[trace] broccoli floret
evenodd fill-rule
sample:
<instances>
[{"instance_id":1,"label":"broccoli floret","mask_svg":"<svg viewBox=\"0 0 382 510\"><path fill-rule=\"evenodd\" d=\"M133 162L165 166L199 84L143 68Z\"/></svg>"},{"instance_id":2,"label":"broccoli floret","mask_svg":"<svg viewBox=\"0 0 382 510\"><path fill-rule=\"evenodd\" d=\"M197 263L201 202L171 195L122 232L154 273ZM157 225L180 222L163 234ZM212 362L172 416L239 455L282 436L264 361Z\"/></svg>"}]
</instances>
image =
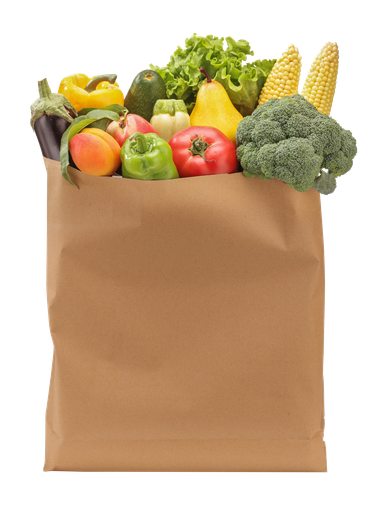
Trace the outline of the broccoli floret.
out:
<instances>
[{"instance_id":1,"label":"broccoli floret","mask_svg":"<svg viewBox=\"0 0 382 510\"><path fill-rule=\"evenodd\" d=\"M290 138L275 144L263 146L259 151L257 158L261 168L267 178L276 178L285 182L291 187L302 192L307 191L312 185L316 176L319 174L322 157L316 154L311 144L308 140L300 138Z\"/></svg>"},{"instance_id":2,"label":"broccoli floret","mask_svg":"<svg viewBox=\"0 0 382 510\"><path fill-rule=\"evenodd\" d=\"M318 112L318 115L311 121L312 125L312 130L309 138L316 152L325 156L338 152L341 145L341 133L343 130L339 124L333 119L324 114Z\"/></svg>"},{"instance_id":3,"label":"broccoli floret","mask_svg":"<svg viewBox=\"0 0 382 510\"><path fill-rule=\"evenodd\" d=\"M296 137L299 138L307 138L312 132L312 123L311 119L307 117L302 114L293 114L289 119L286 125L285 130L288 138Z\"/></svg>"},{"instance_id":4,"label":"broccoli floret","mask_svg":"<svg viewBox=\"0 0 382 510\"><path fill-rule=\"evenodd\" d=\"M272 108L267 111L266 118L280 123L284 130L290 118L294 115L300 114L308 118L314 118L317 114L317 109L301 96L297 94L290 96L286 96L280 99L275 99L275 101Z\"/></svg>"},{"instance_id":5,"label":"broccoli floret","mask_svg":"<svg viewBox=\"0 0 382 510\"><path fill-rule=\"evenodd\" d=\"M259 150L255 143L251 142L246 145L241 145L238 149L238 155L245 176L250 177L256 175L265 180L276 178L285 182L290 186L299 191L307 191L312 185L316 176L319 174L322 157L316 154L311 145L307 140L298 138L292 138L273 144L265 144Z\"/></svg>"},{"instance_id":6,"label":"broccoli floret","mask_svg":"<svg viewBox=\"0 0 382 510\"><path fill-rule=\"evenodd\" d=\"M299 191L306 191L313 185L316 177L322 175L322 169L326 168L331 175L329 180L330 186L325 186L325 190L335 189L335 178L349 171L357 151L356 142L350 131L346 131L332 118L319 112L316 107L299 95L295 95L278 99L274 98L259 106L251 115L246 117L239 123L236 135L239 146L237 150L237 156L243 168L244 175L250 177L257 175L264 179L278 178ZM320 191L324 186L315 186Z\"/></svg>"},{"instance_id":7,"label":"broccoli floret","mask_svg":"<svg viewBox=\"0 0 382 510\"><path fill-rule=\"evenodd\" d=\"M251 142L246 145L242 145L238 147L237 152L237 157L240 162L243 169L243 172L246 177L252 177L256 175L263 179L269 179L272 177L266 177L261 168L257 159L258 155L258 151L255 144Z\"/></svg>"},{"instance_id":8,"label":"broccoli floret","mask_svg":"<svg viewBox=\"0 0 382 510\"><path fill-rule=\"evenodd\" d=\"M236 135L236 139L238 144L240 144L250 142L252 137L251 132L252 124L253 124L251 116L245 116L240 122L237 128Z\"/></svg>"},{"instance_id":9,"label":"broccoli floret","mask_svg":"<svg viewBox=\"0 0 382 510\"><path fill-rule=\"evenodd\" d=\"M321 175L316 178L313 183L312 188L324 195L331 194L335 189L336 187L336 179L333 173L329 173L321 170Z\"/></svg>"},{"instance_id":10,"label":"broccoli floret","mask_svg":"<svg viewBox=\"0 0 382 510\"><path fill-rule=\"evenodd\" d=\"M280 141L286 138L286 135L278 122L265 119L258 123L253 123L253 120L251 116L247 116L239 123L236 134L236 139L239 144L253 142L257 148L259 148L266 144Z\"/></svg>"},{"instance_id":11,"label":"broccoli floret","mask_svg":"<svg viewBox=\"0 0 382 510\"><path fill-rule=\"evenodd\" d=\"M353 163L353 159L357 152L356 141L349 130L342 130L340 138L340 147L338 151L332 153L327 155L324 159L323 166L325 168L336 177L343 175L349 171L352 167Z\"/></svg>"}]
</instances>

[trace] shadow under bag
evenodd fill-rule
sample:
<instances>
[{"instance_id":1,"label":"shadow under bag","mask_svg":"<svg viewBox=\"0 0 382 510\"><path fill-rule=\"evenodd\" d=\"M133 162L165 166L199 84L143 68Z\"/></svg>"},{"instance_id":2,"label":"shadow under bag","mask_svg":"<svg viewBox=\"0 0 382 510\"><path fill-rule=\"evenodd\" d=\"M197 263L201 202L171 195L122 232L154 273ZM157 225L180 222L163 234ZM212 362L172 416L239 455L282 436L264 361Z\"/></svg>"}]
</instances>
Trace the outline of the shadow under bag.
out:
<instances>
[{"instance_id":1,"label":"shadow under bag","mask_svg":"<svg viewBox=\"0 0 382 510\"><path fill-rule=\"evenodd\" d=\"M302 194L278 180L247 179L240 173L157 181L145 181L90 176L69 167L69 173L79 190L62 178L59 162L45 159L48 177L48 213L47 292L50 329L54 346L53 364L46 416L46 457L44 470L92 471L326 471L323 398L324 275L324 258L320 195L314 189Z\"/></svg>"}]
</instances>

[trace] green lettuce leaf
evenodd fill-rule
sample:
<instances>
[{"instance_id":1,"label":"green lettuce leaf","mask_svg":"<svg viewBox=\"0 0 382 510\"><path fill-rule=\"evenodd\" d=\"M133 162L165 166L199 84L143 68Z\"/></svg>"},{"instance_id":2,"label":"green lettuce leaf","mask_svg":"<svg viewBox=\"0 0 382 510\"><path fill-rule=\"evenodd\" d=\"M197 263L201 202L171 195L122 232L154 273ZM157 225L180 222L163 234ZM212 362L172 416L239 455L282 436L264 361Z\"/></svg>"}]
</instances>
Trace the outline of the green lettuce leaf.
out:
<instances>
[{"instance_id":1,"label":"green lettuce leaf","mask_svg":"<svg viewBox=\"0 0 382 510\"><path fill-rule=\"evenodd\" d=\"M185 103L190 114L193 109L198 91L206 79L199 69L203 66L210 78L219 82L223 85L235 107L245 116L251 114L256 107L261 90L276 60L257 60L253 62L247 62L247 58L254 54L248 42L244 40L235 41L232 37L220 38L210 35L202 37L194 35L185 41L185 49L178 47L170 58L168 65L164 67L155 66L151 64L150 67L158 72L165 82L168 97L174 99L182 99ZM226 48L223 47L226 40Z\"/></svg>"},{"instance_id":2,"label":"green lettuce leaf","mask_svg":"<svg viewBox=\"0 0 382 510\"><path fill-rule=\"evenodd\" d=\"M252 66L247 65L240 71L234 67L229 74L226 67L219 70L214 79L222 84L227 92L233 104L244 117L251 114L257 106L259 95L274 64L274 61L265 60L261 61L257 60Z\"/></svg>"}]
</instances>

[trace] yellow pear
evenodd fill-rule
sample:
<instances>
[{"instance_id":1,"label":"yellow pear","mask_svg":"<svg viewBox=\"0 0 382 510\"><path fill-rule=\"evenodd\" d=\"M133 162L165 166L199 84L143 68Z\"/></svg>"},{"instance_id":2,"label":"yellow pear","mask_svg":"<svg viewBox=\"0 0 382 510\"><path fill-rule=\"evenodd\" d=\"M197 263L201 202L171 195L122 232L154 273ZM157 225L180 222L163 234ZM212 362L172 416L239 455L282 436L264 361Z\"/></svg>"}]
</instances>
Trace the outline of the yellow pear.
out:
<instances>
[{"instance_id":1,"label":"yellow pear","mask_svg":"<svg viewBox=\"0 0 382 510\"><path fill-rule=\"evenodd\" d=\"M200 88L197 95L195 106L190 116L191 126L208 126L217 128L222 132L236 145L236 133L237 127L243 116L236 110L223 86L218 82L210 79L204 68L200 68L201 72L206 75L207 80Z\"/></svg>"}]
</instances>

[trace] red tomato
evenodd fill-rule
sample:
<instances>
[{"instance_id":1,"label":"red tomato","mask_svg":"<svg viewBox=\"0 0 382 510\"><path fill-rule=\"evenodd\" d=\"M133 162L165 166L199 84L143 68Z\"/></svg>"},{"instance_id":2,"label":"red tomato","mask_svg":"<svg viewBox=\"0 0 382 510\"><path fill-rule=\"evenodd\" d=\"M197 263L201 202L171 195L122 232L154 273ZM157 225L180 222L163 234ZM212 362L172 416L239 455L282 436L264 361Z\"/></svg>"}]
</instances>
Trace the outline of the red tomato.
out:
<instances>
[{"instance_id":1,"label":"red tomato","mask_svg":"<svg viewBox=\"0 0 382 510\"><path fill-rule=\"evenodd\" d=\"M180 177L189 177L205 175L231 173L236 172L238 168L238 164L235 144L231 141L219 130L213 127L201 126L194 126L184 129L176 133L169 142L173 153L173 159L178 171Z\"/></svg>"}]
</instances>

